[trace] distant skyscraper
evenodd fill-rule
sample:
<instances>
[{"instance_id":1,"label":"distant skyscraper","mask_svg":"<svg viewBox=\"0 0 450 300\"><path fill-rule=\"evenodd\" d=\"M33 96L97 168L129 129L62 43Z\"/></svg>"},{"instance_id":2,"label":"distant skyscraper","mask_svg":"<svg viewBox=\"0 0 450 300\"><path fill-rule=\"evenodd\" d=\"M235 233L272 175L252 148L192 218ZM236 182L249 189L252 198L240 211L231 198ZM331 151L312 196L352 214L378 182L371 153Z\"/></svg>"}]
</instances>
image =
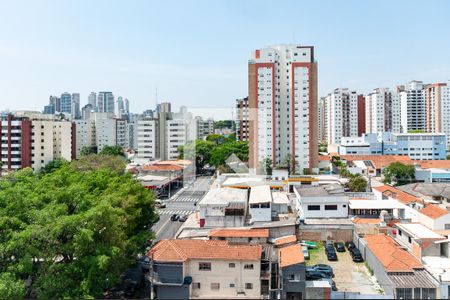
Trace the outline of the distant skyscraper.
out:
<instances>
[{"instance_id":1,"label":"distant skyscraper","mask_svg":"<svg viewBox=\"0 0 450 300\"><path fill-rule=\"evenodd\" d=\"M159 113L160 112L168 113L171 112L171 103L169 102L164 102L157 104L156 111L157 112Z\"/></svg>"},{"instance_id":2,"label":"distant skyscraper","mask_svg":"<svg viewBox=\"0 0 450 300\"><path fill-rule=\"evenodd\" d=\"M80 94L78 93L72 93L72 104L71 115L73 119L78 119L81 117L80 106Z\"/></svg>"},{"instance_id":3,"label":"distant skyscraper","mask_svg":"<svg viewBox=\"0 0 450 300\"><path fill-rule=\"evenodd\" d=\"M287 45L277 45L255 51L249 61L248 67L249 75L249 99L250 119L249 146L250 150L249 157L250 167L255 169L266 159L272 160L274 166L281 166L289 159L291 165L295 165L298 173L318 171L318 129L317 118L318 110L317 87L317 64L314 57L314 50L313 46Z\"/></svg>"},{"instance_id":4,"label":"distant skyscraper","mask_svg":"<svg viewBox=\"0 0 450 300\"><path fill-rule=\"evenodd\" d=\"M48 105L44 106L44 112L42 113L47 114L55 114L55 109L54 105Z\"/></svg>"},{"instance_id":5,"label":"distant skyscraper","mask_svg":"<svg viewBox=\"0 0 450 300\"><path fill-rule=\"evenodd\" d=\"M427 121L426 128L427 132L436 133L444 132L447 136L447 147L450 147L450 80L448 84L444 83L436 83L425 86L425 93L426 111Z\"/></svg>"},{"instance_id":6,"label":"distant skyscraper","mask_svg":"<svg viewBox=\"0 0 450 300\"><path fill-rule=\"evenodd\" d=\"M425 95L424 85L422 81L411 81L405 86L400 86L397 88L400 105L401 118L401 132L405 133L416 130L426 130L426 116Z\"/></svg>"},{"instance_id":7,"label":"distant skyscraper","mask_svg":"<svg viewBox=\"0 0 450 300\"><path fill-rule=\"evenodd\" d=\"M115 106L114 97L112 93L113 92L100 92L98 93L97 102L97 108L98 112L106 112L115 113Z\"/></svg>"},{"instance_id":8,"label":"distant skyscraper","mask_svg":"<svg viewBox=\"0 0 450 300\"><path fill-rule=\"evenodd\" d=\"M93 113L93 108L91 104L89 103L83 107L82 110L82 118L83 120L87 120L90 119L91 115L92 111Z\"/></svg>"},{"instance_id":9,"label":"distant skyscraper","mask_svg":"<svg viewBox=\"0 0 450 300\"><path fill-rule=\"evenodd\" d=\"M129 102L128 98L125 98L124 102L125 100L125 110L128 115L130 112L129 106Z\"/></svg>"},{"instance_id":10,"label":"distant skyscraper","mask_svg":"<svg viewBox=\"0 0 450 300\"><path fill-rule=\"evenodd\" d=\"M116 113L116 117L117 115L120 119L121 116L124 112L124 103L123 96L122 98L121 96L117 98Z\"/></svg>"},{"instance_id":11,"label":"distant skyscraper","mask_svg":"<svg viewBox=\"0 0 450 300\"><path fill-rule=\"evenodd\" d=\"M56 112L60 112L61 110L61 105L60 98L56 96L50 96L49 101L49 105L53 105Z\"/></svg>"},{"instance_id":12,"label":"distant skyscraper","mask_svg":"<svg viewBox=\"0 0 450 300\"><path fill-rule=\"evenodd\" d=\"M60 112L64 113L71 114L72 104L72 95L69 93L66 92L61 95L61 105Z\"/></svg>"},{"instance_id":13,"label":"distant skyscraper","mask_svg":"<svg viewBox=\"0 0 450 300\"><path fill-rule=\"evenodd\" d=\"M248 141L249 139L249 104L248 97L246 97L242 99L236 99L236 136L237 140L244 141Z\"/></svg>"},{"instance_id":14,"label":"distant skyscraper","mask_svg":"<svg viewBox=\"0 0 450 300\"><path fill-rule=\"evenodd\" d=\"M396 102L398 99L393 92L386 88L377 88L366 96L366 133L396 132L400 132L400 122L399 124L400 117L397 112L397 107Z\"/></svg>"},{"instance_id":15,"label":"distant skyscraper","mask_svg":"<svg viewBox=\"0 0 450 300\"><path fill-rule=\"evenodd\" d=\"M95 92L91 92L88 97L88 104L90 104L91 105L93 110L96 111L97 109L97 94Z\"/></svg>"}]
</instances>

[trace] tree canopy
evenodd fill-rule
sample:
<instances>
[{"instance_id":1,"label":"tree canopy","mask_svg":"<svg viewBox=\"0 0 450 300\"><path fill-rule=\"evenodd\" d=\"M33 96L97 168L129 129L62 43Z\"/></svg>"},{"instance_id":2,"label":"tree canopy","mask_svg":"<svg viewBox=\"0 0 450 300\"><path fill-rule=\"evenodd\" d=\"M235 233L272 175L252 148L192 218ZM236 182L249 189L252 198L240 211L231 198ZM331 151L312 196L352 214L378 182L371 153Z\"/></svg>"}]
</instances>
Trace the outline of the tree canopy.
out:
<instances>
[{"instance_id":1,"label":"tree canopy","mask_svg":"<svg viewBox=\"0 0 450 300\"><path fill-rule=\"evenodd\" d=\"M384 183L389 184L402 185L400 184L408 183L415 180L415 169L414 165L404 164L400 162L394 162L384 169L382 173L384 177Z\"/></svg>"},{"instance_id":2,"label":"tree canopy","mask_svg":"<svg viewBox=\"0 0 450 300\"><path fill-rule=\"evenodd\" d=\"M117 145L115 146L106 146L101 150L99 154L106 155L124 156L124 152L122 147Z\"/></svg>"},{"instance_id":3,"label":"tree canopy","mask_svg":"<svg viewBox=\"0 0 450 300\"><path fill-rule=\"evenodd\" d=\"M48 172L34 174L31 169L24 169L0 179L0 292L1 298L78 298L101 297L105 284L117 282L119 276L135 259L141 248L152 235L148 225L158 217L154 209L154 196L128 174L123 174L116 169L108 167L114 157L108 163L100 164L94 156L86 156L87 160L80 162L63 162ZM97 156L102 160L108 156Z\"/></svg>"},{"instance_id":4,"label":"tree canopy","mask_svg":"<svg viewBox=\"0 0 450 300\"><path fill-rule=\"evenodd\" d=\"M82 156L84 156L92 154L96 154L97 152L97 151L96 147L86 146L85 146L81 149L80 154Z\"/></svg>"},{"instance_id":5,"label":"tree canopy","mask_svg":"<svg viewBox=\"0 0 450 300\"><path fill-rule=\"evenodd\" d=\"M364 192L366 191L368 182L367 181L361 174L350 174L349 172L348 178L349 180L347 185L351 192Z\"/></svg>"}]
</instances>

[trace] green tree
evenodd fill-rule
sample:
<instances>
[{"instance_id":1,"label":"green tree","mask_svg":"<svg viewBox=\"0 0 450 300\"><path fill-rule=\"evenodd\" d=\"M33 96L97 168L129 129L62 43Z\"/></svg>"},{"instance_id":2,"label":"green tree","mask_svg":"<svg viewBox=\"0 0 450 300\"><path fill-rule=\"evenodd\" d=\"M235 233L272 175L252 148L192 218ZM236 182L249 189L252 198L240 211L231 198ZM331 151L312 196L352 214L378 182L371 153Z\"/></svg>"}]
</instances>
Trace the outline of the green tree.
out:
<instances>
[{"instance_id":1,"label":"green tree","mask_svg":"<svg viewBox=\"0 0 450 300\"><path fill-rule=\"evenodd\" d=\"M81 149L80 154L82 156L84 156L92 154L96 154L97 152L97 151L96 147L89 146L85 146Z\"/></svg>"},{"instance_id":2,"label":"green tree","mask_svg":"<svg viewBox=\"0 0 450 300\"><path fill-rule=\"evenodd\" d=\"M34 174L30 168L16 172L0 182L0 293L2 298L12 298L35 297L44 299L55 298L79 298L102 297L103 288L109 283L116 283L121 273L133 262L147 240L153 238L148 224L157 219L157 214L154 208L154 196L129 174L121 174L107 167L81 170L74 163L63 162L60 166L45 174Z\"/></svg>"},{"instance_id":3,"label":"green tree","mask_svg":"<svg viewBox=\"0 0 450 300\"><path fill-rule=\"evenodd\" d=\"M382 171L383 177L384 177L383 182L387 184L391 184L400 185L415 180L415 169L414 165L404 164L399 162L392 163Z\"/></svg>"},{"instance_id":4,"label":"green tree","mask_svg":"<svg viewBox=\"0 0 450 300\"><path fill-rule=\"evenodd\" d=\"M186 159L195 160L197 173L201 173L204 168L208 163L211 157L211 153L216 145L214 142L201 140L197 140L189 142L184 146L180 146L178 149L179 153L179 159Z\"/></svg>"},{"instance_id":5,"label":"green tree","mask_svg":"<svg viewBox=\"0 0 450 300\"><path fill-rule=\"evenodd\" d=\"M212 142L216 144L217 145L223 144L225 141L225 137L219 134L210 134L206 137L206 141Z\"/></svg>"},{"instance_id":6,"label":"green tree","mask_svg":"<svg viewBox=\"0 0 450 300\"><path fill-rule=\"evenodd\" d=\"M366 191L368 182L367 181L361 174L349 174L349 180L347 185L351 192L364 192Z\"/></svg>"},{"instance_id":7,"label":"green tree","mask_svg":"<svg viewBox=\"0 0 450 300\"><path fill-rule=\"evenodd\" d=\"M239 141L234 141L232 142L228 142L216 147L212 150L211 155L209 162L209 165L216 167L222 166L226 166L226 161L230 155L235 154L241 161L246 162L248 161L249 150L247 142Z\"/></svg>"},{"instance_id":8,"label":"green tree","mask_svg":"<svg viewBox=\"0 0 450 300\"><path fill-rule=\"evenodd\" d=\"M325 142L321 142L320 144L319 142L318 148L318 152L327 152L327 143Z\"/></svg>"},{"instance_id":9,"label":"green tree","mask_svg":"<svg viewBox=\"0 0 450 300\"><path fill-rule=\"evenodd\" d=\"M291 154L287 154L283 159L281 167L286 168L288 172L289 175L294 174L297 169L298 169L298 165L296 161L294 159Z\"/></svg>"},{"instance_id":10,"label":"green tree","mask_svg":"<svg viewBox=\"0 0 450 300\"><path fill-rule=\"evenodd\" d=\"M106 146L101 150L99 154L105 155L120 156L124 156L124 152L122 147L117 145L115 146Z\"/></svg>"},{"instance_id":11,"label":"green tree","mask_svg":"<svg viewBox=\"0 0 450 300\"><path fill-rule=\"evenodd\" d=\"M126 165L123 157L117 156L97 154L90 154L92 155L83 156L79 159L75 161L71 164L73 168L79 171L94 171L98 169L102 169L104 168L109 169L119 174L124 174Z\"/></svg>"},{"instance_id":12,"label":"green tree","mask_svg":"<svg viewBox=\"0 0 450 300\"><path fill-rule=\"evenodd\" d=\"M271 158L268 157L261 161L260 160L259 166L260 164L260 170L264 171L266 175L272 175L273 167L273 162Z\"/></svg>"}]
</instances>

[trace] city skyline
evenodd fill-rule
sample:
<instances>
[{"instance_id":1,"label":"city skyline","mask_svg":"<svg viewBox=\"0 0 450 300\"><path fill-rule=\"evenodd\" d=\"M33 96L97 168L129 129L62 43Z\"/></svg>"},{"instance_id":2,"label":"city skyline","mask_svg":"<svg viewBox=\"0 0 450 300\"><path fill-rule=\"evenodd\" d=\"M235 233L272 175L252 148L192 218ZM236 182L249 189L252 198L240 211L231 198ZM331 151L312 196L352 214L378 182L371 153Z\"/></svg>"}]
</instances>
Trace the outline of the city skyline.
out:
<instances>
[{"instance_id":1,"label":"city skyline","mask_svg":"<svg viewBox=\"0 0 450 300\"><path fill-rule=\"evenodd\" d=\"M319 96L323 97L336 88L349 88L365 94L378 87L390 87L416 79L425 83L445 82L449 79L450 65L446 52L450 42L439 38L445 35L450 22L445 14L450 3L435 1L434 15L422 14L429 6L418 2L399 2L394 4L384 1L369 9L368 5L352 1L341 3L328 2L326 6L302 2L282 2L280 6L273 9L273 15L285 15L274 25L257 16L266 15L271 9L259 1L250 1L245 3L223 2L197 2L177 3L137 2L133 5L123 4L110 5L106 2L46 2L6 2L0 16L5 24L0 31L0 69L9 71L0 73L0 80L3 84L2 109L18 110L23 109L42 110L50 95L71 91L79 92L81 104L86 104L89 92L107 90L130 99L133 113L156 107L155 93L158 88L158 102L171 101L175 109L182 105L205 108L214 107L232 109L235 99L247 96L247 60L255 49L275 44L289 44L314 45L319 68L318 79ZM428 40L439 39L441 47L428 48ZM100 20L96 15L100 9L110 18ZM13 16L19 8L23 17L16 20ZM76 25L58 26L69 19ZM194 11L199 17L194 20L189 17ZM424 55L433 59L423 59Z\"/></svg>"}]
</instances>

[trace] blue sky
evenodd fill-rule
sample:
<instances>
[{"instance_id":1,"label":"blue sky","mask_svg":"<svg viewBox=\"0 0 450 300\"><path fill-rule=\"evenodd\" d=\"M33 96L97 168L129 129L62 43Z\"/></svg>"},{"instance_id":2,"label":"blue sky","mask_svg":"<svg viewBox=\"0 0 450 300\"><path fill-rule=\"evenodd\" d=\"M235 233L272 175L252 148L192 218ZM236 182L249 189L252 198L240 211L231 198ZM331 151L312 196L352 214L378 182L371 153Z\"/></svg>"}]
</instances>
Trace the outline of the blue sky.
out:
<instances>
[{"instance_id":1,"label":"blue sky","mask_svg":"<svg viewBox=\"0 0 450 300\"><path fill-rule=\"evenodd\" d=\"M155 106L155 87L160 101L169 100L177 107L183 105L190 107L223 108L232 107L235 99L247 96L247 62L253 49L280 43L296 43L314 46L319 68L319 91L321 96L338 87L348 87L365 93L378 86L392 87L414 79L433 82L450 80L450 1L244 1L240 0L216 1L114 1L62 0L46 1L0 0L0 109L42 109L51 93L58 95L65 91L80 92L84 104L90 91L112 90L116 96L129 97L133 111L138 112Z\"/></svg>"}]
</instances>

